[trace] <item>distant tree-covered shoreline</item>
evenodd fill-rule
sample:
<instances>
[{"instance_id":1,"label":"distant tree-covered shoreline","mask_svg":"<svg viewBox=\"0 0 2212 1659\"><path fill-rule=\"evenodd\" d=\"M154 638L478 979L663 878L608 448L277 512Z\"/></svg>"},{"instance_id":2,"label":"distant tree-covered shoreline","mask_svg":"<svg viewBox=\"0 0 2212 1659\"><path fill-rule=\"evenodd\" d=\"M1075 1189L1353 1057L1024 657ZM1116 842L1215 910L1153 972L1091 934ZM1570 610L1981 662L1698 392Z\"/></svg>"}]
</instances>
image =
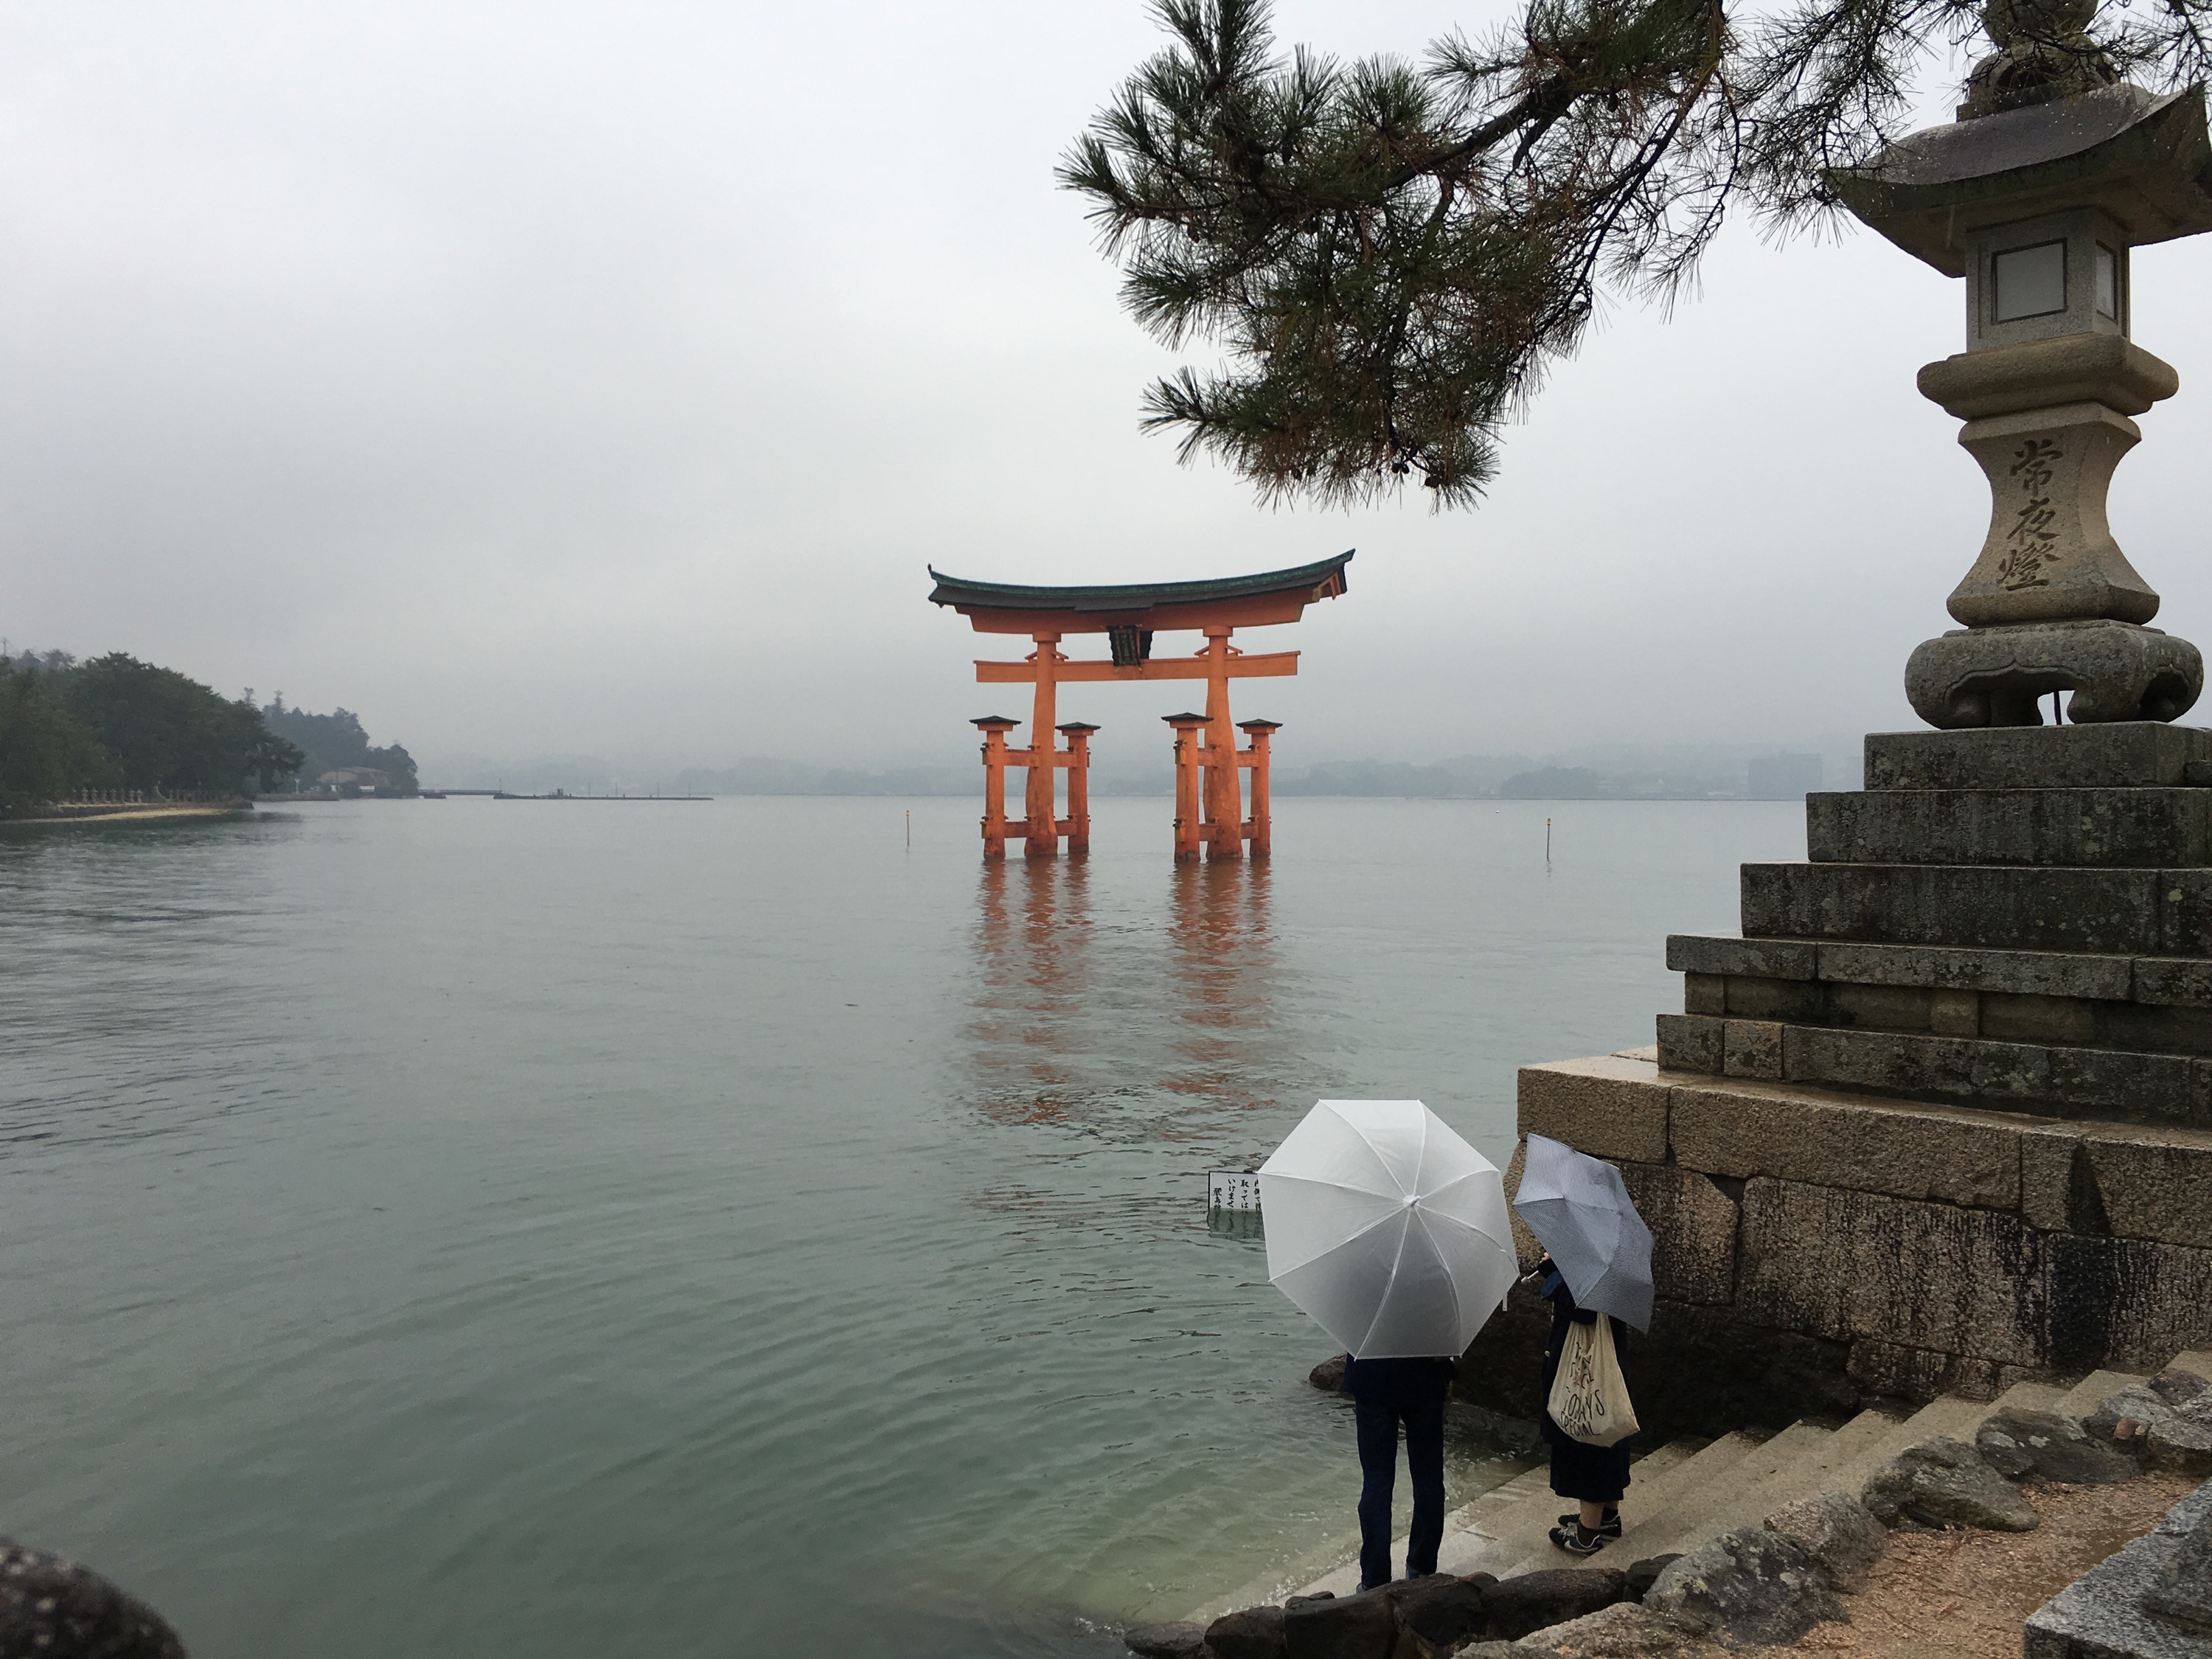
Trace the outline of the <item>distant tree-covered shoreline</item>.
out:
<instances>
[{"instance_id":1,"label":"distant tree-covered shoreline","mask_svg":"<svg viewBox=\"0 0 2212 1659\"><path fill-rule=\"evenodd\" d=\"M115 652L81 664L65 653L0 657L0 816L18 816L43 804L71 799L88 791L132 790L159 796L198 792L238 793L257 785L264 790L298 771L303 757L299 747L270 731L249 699L229 700L179 672Z\"/></svg>"}]
</instances>

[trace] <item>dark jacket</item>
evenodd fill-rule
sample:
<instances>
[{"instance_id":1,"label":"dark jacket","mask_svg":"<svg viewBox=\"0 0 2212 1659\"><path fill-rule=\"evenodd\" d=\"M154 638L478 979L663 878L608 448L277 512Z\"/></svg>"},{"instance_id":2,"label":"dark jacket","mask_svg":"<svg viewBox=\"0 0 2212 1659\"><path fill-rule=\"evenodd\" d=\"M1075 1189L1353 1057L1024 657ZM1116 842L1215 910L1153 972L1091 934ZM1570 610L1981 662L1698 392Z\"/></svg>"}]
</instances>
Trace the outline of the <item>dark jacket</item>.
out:
<instances>
[{"instance_id":1,"label":"dark jacket","mask_svg":"<svg viewBox=\"0 0 2212 1659\"><path fill-rule=\"evenodd\" d=\"M1440 1407L1456 1373L1456 1362L1447 1358L1349 1359L1345 1370L1344 1389L1359 1400L1369 1400L1396 1408L1434 1409Z\"/></svg>"}]
</instances>

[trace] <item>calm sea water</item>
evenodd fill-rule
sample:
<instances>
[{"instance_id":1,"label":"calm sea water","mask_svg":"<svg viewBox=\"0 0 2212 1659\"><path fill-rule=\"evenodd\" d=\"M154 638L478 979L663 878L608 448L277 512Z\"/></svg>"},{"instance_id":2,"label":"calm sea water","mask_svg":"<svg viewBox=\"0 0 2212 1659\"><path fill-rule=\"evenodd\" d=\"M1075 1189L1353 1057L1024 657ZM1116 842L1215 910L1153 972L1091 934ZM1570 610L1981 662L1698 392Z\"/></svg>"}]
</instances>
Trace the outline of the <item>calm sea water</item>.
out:
<instances>
[{"instance_id":1,"label":"calm sea water","mask_svg":"<svg viewBox=\"0 0 2212 1659\"><path fill-rule=\"evenodd\" d=\"M980 866L971 802L921 801L908 851L900 802L795 799L645 804L452 800L305 807L223 824L17 830L0 836L0 1531L78 1555L162 1607L199 1658L665 1659L782 1651L889 1656L1114 1654L1113 1623L1170 1615L1327 1547L1350 1529L1357 1475L1347 1409L1301 1380L1333 1345L1266 1285L1263 1244L1207 1229L1203 1172L1262 1157L1317 1097L1419 1097L1502 1164L1516 1064L1639 1044L1680 991L1660 957L1663 933L1732 926L1738 860L1803 855L1795 805L1284 801L1272 866L1174 866L1163 800L1104 800L1088 862ZM1495 1476L1471 1447L1452 1468L1462 1493Z\"/></svg>"}]
</instances>

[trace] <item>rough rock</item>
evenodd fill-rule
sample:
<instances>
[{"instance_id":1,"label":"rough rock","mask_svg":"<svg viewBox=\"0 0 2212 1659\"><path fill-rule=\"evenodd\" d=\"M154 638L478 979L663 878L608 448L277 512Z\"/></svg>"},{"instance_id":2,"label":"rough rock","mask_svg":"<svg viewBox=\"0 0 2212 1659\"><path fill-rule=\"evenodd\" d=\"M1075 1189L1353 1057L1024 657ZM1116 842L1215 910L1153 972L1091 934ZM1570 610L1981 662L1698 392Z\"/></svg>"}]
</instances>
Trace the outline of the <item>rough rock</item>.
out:
<instances>
[{"instance_id":1,"label":"rough rock","mask_svg":"<svg viewBox=\"0 0 2212 1659\"><path fill-rule=\"evenodd\" d=\"M1966 1526L2014 1532L2028 1532L2040 1524L2039 1513L1971 1447L1950 1437L1936 1437L1906 1449L1876 1470L1867 1480L1862 1496L1866 1507L1887 1526L1894 1527L1901 1521L1936 1527Z\"/></svg>"},{"instance_id":2,"label":"rough rock","mask_svg":"<svg viewBox=\"0 0 2212 1659\"><path fill-rule=\"evenodd\" d=\"M1396 1606L1400 1625L1441 1649L1486 1633L1490 1622L1485 1586L1498 1582L1485 1574L1479 1580L1438 1574L1395 1582L1387 1591Z\"/></svg>"},{"instance_id":3,"label":"rough rock","mask_svg":"<svg viewBox=\"0 0 2212 1659\"><path fill-rule=\"evenodd\" d=\"M185 1650L175 1631L158 1613L95 1572L58 1555L0 1537L0 1655L40 1655L50 1659L185 1659Z\"/></svg>"},{"instance_id":4,"label":"rough rock","mask_svg":"<svg viewBox=\"0 0 2212 1659\"><path fill-rule=\"evenodd\" d=\"M1308 1380L1312 1386L1328 1392L1334 1393L1342 1391L1349 1354L1340 1353L1318 1364L1310 1372Z\"/></svg>"},{"instance_id":5,"label":"rough rock","mask_svg":"<svg viewBox=\"0 0 2212 1659\"><path fill-rule=\"evenodd\" d=\"M2180 1541L2144 1597L2145 1610L2155 1617L2205 1636L2212 1636L2212 1515L2207 1515L2180 1535Z\"/></svg>"},{"instance_id":6,"label":"rough rock","mask_svg":"<svg viewBox=\"0 0 2212 1659\"><path fill-rule=\"evenodd\" d=\"M2099 1443L2112 1443L2118 1425L2128 1420L2146 1426L2171 1418L2173 1410L2166 1400L2146 1385L2135 1384L2106 1396L2081 1423L2087 1437Z\"/></svg>"},{"instance_id":7,"label":"rough rock","mask_svg":"<svg viewBox=\"0 0 2212 1659\"><path fill-rule=\"evenodd\" d=\"M1820 1622L1848 1619L1843 1606L1800 1540L1763 1528L1743 1528L1722 1534L1682 1557L1663 1571L1644 1601L1646 1608L1724 1633L1734 1641L1754 1644L1789 1645Z\"/></svg>"},{"instance_id":8,"label":"rough rock","mask_svg":"<svg viewBox=\"0 0 2212 1659\"><path fill-rule=\"evenodd\" d=\"M2199 1530L2212 1527L2212 1481L2184 1498L2149 1534L2135 1540L2062 1590L2027 1620L2022 1648L2027 1659L2076 1659L2076 1656L2156 1656L2158 1659L2193 1659L2212 1650L2212 1644L2192 1626L2197 1597L2179 1583L2185 1574L2200 1578L2212 1563L2200 1555L2194 1573L2185 1555Z\"/></svg>"},{"instance_id":9,"label":"rough rock","mask_svg":"<svg viewBox=\"0 0 2212 1659\"><path fill-rule=\"evenodd\" d=\"M2212 1475L2212 1390L2199 1394L2175 1409L2171 1418L2152 1424L2144 1440L2143 1457L2152 1468L2200 1476Z\"/></svg>"},{"instance_id":10,"label":"rough rock","mask_svg":"<svg viewBox=\"0 0 2212 1659\"><path fill-rule=\"evenodd\" d=\"M1626 1575L1619 1570L1559 1568L1542 1570L1503 1579L1486 1592L1486 1601L1492 1626L1500 1636L1513 1639L1583 1616L1626 1599Z\"/></svg>"},{"instance_id":11,"label":"rough rock","mask_svg":"<svg viewBox=\"0 0 2212 1659\"><path fill-rule=\"evenodd\" d=\"M1864 1505L1844 1492L1831 1489L1799 1500L1765 1517L1767 1528L1802 1544L1812 1563L1834 1590L1855 1594L1864 1588L1872 1566L1885 1553L1889 1538L1886 1528Z\"/></svg>"},{"instance_id":12,"label":"rough rock","mask_svg":"<svg viewBox=\"0 0 2212 1659\"><path fill-rule=\"evenodd\" d=\"M2102 1484L2128 1480L2140 1473L2135 1459L2109 1443L2092 1440L2077 1421L2054 1413L2022 1409L2002 1412L1986 1419L1977 1432L1974 1446L1985 1462L2007 1480L2036 1480L2075 1484Z\"/></svg>"},{"instance_id":13,"label":"rough rock","mask_svg":"<svg viewBox=\"0 0 2212 1659\"><path fill-rule=\"evenodd\" d=\"M1123 1632L1123 1640L1130 1650L1148 1659L1197 1659L1205 1649L1205 1630L1188 1620L1130 1626Z\"/></svg>"},{"instance_id":14,"label":"rough rock","mask_svg":"<svg viewBox=\"0 0 2212 1659\"><path fill-rule=\"evenodd\" d=\"M1214 1659L1285 1659L1285 1609L1276 1606L1264 1606L1238 1610L1216 1620L1206 1628L1205 1646Z\"/></svg>"},{"instance_id":15,"label":"rough rock","mask_svg":"<svg viewBox=\"0 0 2212 1659\"><path fill-rule=\"evenodd\" d=\"M1641 1602L1662 1571L1680 1557L1680 1552L1665 1553L1632 1562L1626 1570L1626 1589L1629 1599Z\"/></svg>"},{"instance_id":16,"label":"rough rock","mask_svg":"<svg viewBox=\"0 0 2212 1659\"><path fill-rule=\"evenodd\" d=\"M1311 1599L1285 1608L1282 1626L1287 1659L1391 1659L1399 1639L1400 1622L1393 1599L1386 1588L1347 1596Z\"/></svg>"},{"instance_id":17,"label":"rough rock","mask_svg":"<svg viewBox=\"0 0 2212 1659\"><path fill-rule=\"evenodd\" d=\"M2212 1381L2197 1373L2177 1365L2170 1365L2150 1379L2149 1387L2160 1398L2178 1409L2188 1407L2212 1392Z\"/></svg>"},{"instance_id":18,"label":"rough rock","mask_svg":"<svg viewBox=\"0 0 2212 1659\"><path fill-rule=\"evenodd\" d=\"M1535 1632L1511 1645L1516 1659L1531 1659L1531 1656L1564 1656L1565 1659L1662 1659L1685 1651L1705 1649L1706 1633L1696 1624L1631 1602L1623 1602Z\"/></svg>"}]
</instances>

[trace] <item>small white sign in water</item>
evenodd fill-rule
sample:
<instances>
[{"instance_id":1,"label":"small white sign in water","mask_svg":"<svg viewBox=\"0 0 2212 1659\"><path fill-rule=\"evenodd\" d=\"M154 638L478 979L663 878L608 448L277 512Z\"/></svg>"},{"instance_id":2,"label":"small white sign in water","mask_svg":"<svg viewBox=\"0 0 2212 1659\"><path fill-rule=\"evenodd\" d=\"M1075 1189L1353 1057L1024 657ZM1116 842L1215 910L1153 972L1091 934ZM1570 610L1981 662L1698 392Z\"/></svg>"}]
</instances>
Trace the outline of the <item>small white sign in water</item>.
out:
<instances>
[{"instance_id":1,"label":"small white sign in water","mask_svg":"<svg viewBox=\"0 0 2212 1659\"><path fill-rule=\"evenodd\" d=\"M1261 1204L1257 1172L1246 1171L1213 1171L1209 1173L1208 1207L1210 1211L1260 1211Z\"/></svg>"}]
</instances>

